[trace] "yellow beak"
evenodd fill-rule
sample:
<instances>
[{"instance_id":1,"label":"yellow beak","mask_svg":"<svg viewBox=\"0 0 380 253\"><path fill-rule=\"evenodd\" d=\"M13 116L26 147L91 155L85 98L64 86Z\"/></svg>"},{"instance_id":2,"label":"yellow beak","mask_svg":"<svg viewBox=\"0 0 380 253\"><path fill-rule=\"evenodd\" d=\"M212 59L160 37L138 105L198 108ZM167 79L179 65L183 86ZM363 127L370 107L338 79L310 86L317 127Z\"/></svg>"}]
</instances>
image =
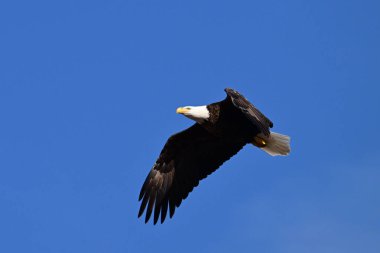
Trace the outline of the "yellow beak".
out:
<instances>
[{"instance_id":1,"label":"yellow beak","mask_svg":"<svg viewBox=\"0 0 380 253\"><path fill-rule=\"evenodd\" d=\"M177 108L176 113L181 114L183 114L189 111L190 110L182 107L178 107L180 108Z\"/></svg>"}]
</instances>

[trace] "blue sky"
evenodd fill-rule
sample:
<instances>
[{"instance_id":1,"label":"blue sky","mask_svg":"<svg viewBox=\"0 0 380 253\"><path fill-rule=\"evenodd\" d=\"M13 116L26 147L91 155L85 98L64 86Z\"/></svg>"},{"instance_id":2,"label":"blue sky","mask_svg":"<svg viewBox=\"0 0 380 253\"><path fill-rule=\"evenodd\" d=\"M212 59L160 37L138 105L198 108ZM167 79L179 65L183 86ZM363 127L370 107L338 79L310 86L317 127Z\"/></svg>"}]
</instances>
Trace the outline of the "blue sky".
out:
<instances>
[{"instance_id":1,"label":"blue sky","mask_svg":"<svg viewBox=\"0 0 380 253\"><path fill-rule=\"evenodd\" d=\"M0 2L0 242L0 252L180 252L380 252L380 149L379 145L380 111L380 1L374 1L69 1L20 1ZM137 219L138 204L137 199L141 185L166 140L170 135L191 125L191 121L175 113L176 106L201 105L224 99L224 87L233 87L245 95L275 123L274 131L292 136L292 154L288 157L271 157L252 147L247 147L199 185L177 211L175 218L155 227Z\"/></svg>"}]
</instances>

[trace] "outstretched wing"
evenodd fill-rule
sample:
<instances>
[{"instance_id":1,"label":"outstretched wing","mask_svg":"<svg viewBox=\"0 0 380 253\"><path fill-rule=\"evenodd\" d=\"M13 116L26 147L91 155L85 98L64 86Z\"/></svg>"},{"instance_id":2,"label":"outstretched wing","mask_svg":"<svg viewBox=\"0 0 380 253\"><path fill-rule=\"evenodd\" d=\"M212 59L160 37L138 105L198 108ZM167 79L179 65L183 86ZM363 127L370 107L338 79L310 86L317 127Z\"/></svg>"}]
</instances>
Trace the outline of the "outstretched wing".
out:
<instances>
[{"instance_id":1,"label":"outstretched wing","mask_svg":"<svg viewBox=\"0 0 380 253\"><path fill-rule=\"evenodd\" d=\"M230 88L226 88L225 91L227 94L227 100L229 97L231 101L234 106L241 110L244 115L254 124L261 130L261 132L267 136L269 136L270 132L269 128L273 128L273 123L266 117L254 106L242 95L236 91Z\"/></svg>"},{"instance_id":2,"label":"outstretched wing","mask_svg":"<svg viewBox=\"0 0 380 253\"><path fill-rule=\"evenodd\" d=\"M154 208L154 224L156 224L161 213L161 224L165 219L169 207L170 217L174 215L175 210L188 195L199 183L199 181L206 177L213 172L225 162L237 153L246 144L240 141L231 140L215 137L207 131L197 123L187 129L170 137L162 150L160 155L147 177L143 185L138 199L142 201L138 216L139 217L143 214L146 207L147 207L145 222L149 220Z\"/></svg>"}]
</instances>

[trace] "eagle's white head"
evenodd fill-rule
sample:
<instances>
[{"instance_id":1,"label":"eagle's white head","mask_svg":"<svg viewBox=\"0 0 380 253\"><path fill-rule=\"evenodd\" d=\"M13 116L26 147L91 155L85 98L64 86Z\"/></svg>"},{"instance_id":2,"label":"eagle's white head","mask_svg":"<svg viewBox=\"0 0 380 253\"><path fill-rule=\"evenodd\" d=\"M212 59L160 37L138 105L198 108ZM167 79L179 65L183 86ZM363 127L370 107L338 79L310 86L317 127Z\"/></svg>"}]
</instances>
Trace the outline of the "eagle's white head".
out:
<instances>
[{"instance_id":1,"label":"eagle's white head","mask_svg":"<svg viewBox=\"0 0 380 253\"><path fill-rule=\"evenodd\" d=\"M181 107L177 108L176 113L181 114L201 124L202 123L206 120L208 120L210 116L210 113L206 105L204 106L189 106Z\"/></svg>"}]
</instances>

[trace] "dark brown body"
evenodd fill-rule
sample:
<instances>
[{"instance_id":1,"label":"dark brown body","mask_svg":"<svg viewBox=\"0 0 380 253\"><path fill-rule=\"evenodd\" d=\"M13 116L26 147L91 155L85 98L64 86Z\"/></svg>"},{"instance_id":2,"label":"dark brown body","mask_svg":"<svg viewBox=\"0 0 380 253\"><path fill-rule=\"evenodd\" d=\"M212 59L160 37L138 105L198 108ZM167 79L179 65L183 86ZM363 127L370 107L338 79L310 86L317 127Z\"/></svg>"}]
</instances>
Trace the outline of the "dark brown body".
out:
<instances>
[{"instance_id":1,"label":"dark brown body","mask_svg":"<svg viewBox=\"0 0 380 253\"><path fill-rule=\"evenodd\" d=\"M228 98L220 102L211 104L207 106L211 116L209 120L202 124L201 125L208 131L212 134L222 138L228 138L237 139L242 141L246 143L251 143L257 135L261 132L259 128L250 121L241 111L241 110L234 106Z\"/></svg>"}]
</instances>

